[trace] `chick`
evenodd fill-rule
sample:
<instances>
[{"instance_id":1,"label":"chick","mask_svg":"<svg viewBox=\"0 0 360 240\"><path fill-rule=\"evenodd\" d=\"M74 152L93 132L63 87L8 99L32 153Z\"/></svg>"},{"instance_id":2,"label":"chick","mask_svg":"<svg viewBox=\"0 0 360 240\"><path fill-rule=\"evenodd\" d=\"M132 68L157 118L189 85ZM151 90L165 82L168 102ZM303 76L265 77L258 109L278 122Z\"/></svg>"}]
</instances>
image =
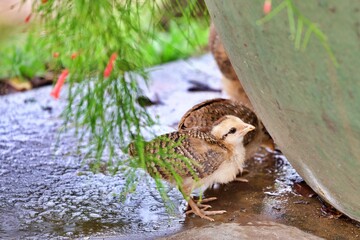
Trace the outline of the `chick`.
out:
<instances>
[{"instance_id":1,"label":"chick","mask_svg":"<svg viewBox=\"0 0 360 240\"><path fill-rule=\"evenodd\" d=\"M184 130L194 128L199 128L211 126L217 120L226 115L232 115L237 117L246 123L255 126L256 130L250 132L245 135L243 140L246 152L245 159L249 159L256 153L260 146L262 146L274 151L274 144L271 137L262 123L257 117L255 113L247 107L237 102L227 99L217 98L215 99L207 100L194 106L184 114L178 125L178 130Z\"/></svg>"},{"instance_id":2,"label":"chick","mask_svg":"<svg viewBox=\"0 0 360 240\"><path fill-rule=\"evenodd\" d=\"M233 99L241 102L250 108L253 109L252 105L245 91L242 86L240 81L232 65L224 47L219 36L216 31L214 24L211 24L210 28L209 41L209 48L222 74L223 74L222 81L223 88L228 95Z\"/></svg>"},{"instance_id":3,"label":"chick","mask_svg":"<svg viewBox=\"0 0 360 240\"><path fill-rule=\"evenodd\" d=\"M249 132L256 128L252 125L245 123L236 116L226 115L216 121L209 127L191 129L169 133L156 138L154 140L145 143L145 159L152 159L155 155L158 161L146 161L146 169L149 174L154 177L159 177L177 186L186 199L195 189L200 189L204 190L216 183L227 183L235 179L237 174L243 170L242 166L245 159L244 136ZM191 196L187 204L192 208L191 212L203 218L214 222L214 219L207 216L225 213L227 211L206 211L210 206L205 204L204 209L200 209ZM138 155L133 143L129 148L129 153L132 157ZM181 178L180 185L174 176L174 171ZM164 151L167 152L164 156Z\"/></svg>"}]
</instances>

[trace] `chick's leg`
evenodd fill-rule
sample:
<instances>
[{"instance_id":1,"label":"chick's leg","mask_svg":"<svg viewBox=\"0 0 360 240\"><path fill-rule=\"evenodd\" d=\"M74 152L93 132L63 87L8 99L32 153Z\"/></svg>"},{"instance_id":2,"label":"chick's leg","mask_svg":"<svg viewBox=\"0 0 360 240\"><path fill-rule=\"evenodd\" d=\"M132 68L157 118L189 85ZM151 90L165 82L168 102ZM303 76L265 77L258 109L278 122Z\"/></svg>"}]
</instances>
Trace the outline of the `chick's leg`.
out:
<instances>
[{"instance_id":1,"label":"chick's leg","mask_svg":"<svg viewBox=\"0 0 360 240\"><path fill-rule=\"evenodd\" d=\"M194 199L194 201L199 204L205 203L217 200L217 198L215 197L207 197L209 198L204 198L200 200L200 199L195 201Z\"/></svg>"},{"instance_id":2,"label":"chick's leg","mask_svg":"<svg viewBox=\"0 0 360 240\"><path fill-rule=\"evenodd\" d=\"M203 210L207 210L207 209L211 208L211 205L204 204L202 203L206 203L217 200L217 198L215 197L207 197L209 198L200 199L196 201L194 200L196 202L197 206Z\"/></svg>"},{"instance_id":3,"label":"chick's leg","mask_svg":"<svg viewBox=\"0 0 360 240\"><path fill-rule=\"evenodd\" d=\"M207 216L212 215L214 215L226 213L226 211L225 210L215 211L204 211L212 206L208 205L205 205L204 209L200 209L197 203L191 198L190 198L188 202L188 203L191 208L191 210L187 211L186 214L194 213L194 214L199 216L200 217L204 219L206 219L210 221L214 221L214 219ZM210 199L213 200L215 199Z\"/></svg>"},{"instance_id":4,"label":"chick's leg","mask_svg":"<svg viewBox=\"0 0 360 240\"><path fill-rule=\"evenodd\" d=\"M247 183L250 181L248 179L240 177L236 177L234 180L234 181Z\"/></svg>"},{"instance_id":5,"label":"chick's leg","mask_svg":"<svg viewBox=\"0 0 360 240\"><path fill-rule=\"evenodd\" d=\"M211 208L211 205L204 204L202 203L206 203L217 200L217 198L215 197L208 197L210 198L198 199L192 199L201 210L203 210L203 211L208 209ZM191 208L192 207L188 204L186 211L187 215L189 213L187 212L192 213Z\"/></svg>"},{"instance_id":6,"label":"chick's leg","mask_svg":"<svg viewBox=\"0 0 360 240\"><path fill-rule=\"evenodd\" d=\"M250 181L248 179L241 177L236 177L234 180L234 181L247 183ZM245 169L243 170L242 170L241 174L245 174L249 173L249 171Z\"/></svg>"}]
</instances>

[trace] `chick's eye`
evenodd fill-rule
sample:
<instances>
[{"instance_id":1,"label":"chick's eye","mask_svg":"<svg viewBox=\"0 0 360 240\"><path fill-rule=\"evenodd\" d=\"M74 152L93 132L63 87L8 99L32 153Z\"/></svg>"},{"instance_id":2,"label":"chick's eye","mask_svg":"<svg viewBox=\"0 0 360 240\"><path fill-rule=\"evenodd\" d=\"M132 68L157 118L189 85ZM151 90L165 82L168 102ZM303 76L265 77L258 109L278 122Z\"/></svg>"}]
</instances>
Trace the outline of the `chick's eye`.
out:
<instances>
[{"instance_id":1,"label":"chick's eye","mask_svg":"<svg viewBox=\"0 0 360 240\"><path fill-rule=\"evenodd\" d=\"M228 133L230 134L234 134L236 132L236 128L231 128Z\"/></svg>"}]
</instances>

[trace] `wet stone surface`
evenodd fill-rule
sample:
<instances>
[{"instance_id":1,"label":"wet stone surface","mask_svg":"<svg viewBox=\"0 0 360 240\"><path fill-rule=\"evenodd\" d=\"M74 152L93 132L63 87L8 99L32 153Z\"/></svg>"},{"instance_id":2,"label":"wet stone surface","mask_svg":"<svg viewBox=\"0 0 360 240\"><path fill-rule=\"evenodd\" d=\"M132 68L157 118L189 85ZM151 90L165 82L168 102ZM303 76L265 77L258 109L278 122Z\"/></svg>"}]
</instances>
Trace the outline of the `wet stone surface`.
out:
<instances>
[{"instance_id":1,"label":"wet stone surface","mask_svg":"<svg viewBox=\"0 0 360 240\"><path fill-rule=\"evenodd\" d=\"M59 236L67 237L96 235L103 232L126 234L139 232L144 233L179 228L182 216L169 218L159 196L155 190L149 188L145 182L139 184L138 192L133 194L124 202L119 201L119 194L124 183L123 175L110 176L102 174L93 174L87 167L82 165L82 156L75 154L73 133L62 135L56 148L58 134L57 131L61 125L61 120L58 116L60 112L62 103L56 102L47 97L51 88L44 88L39 90L8 96L0 99L0 148L1 154L0 163L0 238L19 238L24 237L45 238ZM181 197L176 190L171 190L170 194L179 205L183 202ZM30 103L26 103L28 99L33 99Z\"/></svg>"},{"instance_id":2,"label":"wet stone surface","mask_svg":"<svg viewBox=\"0 0 360 240\"><path fill-rule=\"evenodd\" d=\"M272 222L259 222L250 222L244 225L233 223L224 223L217 225L208 226L200 227L195 227L187 231L181 232L165 239L172 240L181 239L194 240L192 239L203 240L215 240L220 239L224 240L241 239L270 239L268 240L282 239L315 240L323 239L307 233L296 228Z\"/></svg>"},{"instance_id":3,"label":"wet stone surface","mask_svg":"<svg viewBox=\"0 0 360 240\"><path fill-rule=\"evenodd\" d=\"M311 234L329 239L360 239L360 225L342 216L331 215L323 216L322 205L316 197L308 198L295 192L294 184L302 180L280 152L272 154L262 151L253 159L248 161L246 169L250 172L244 175L250 183L233 182L222 186L217 186L205 192L206 197L217 196L218 200L211 203L214 210L227 210L226 214L214 217L216 222L212 223L190 215L186 217L183 213L185 202L177 190L170 188L169 195L175 204L175 213L169 216L165 207L150 178L144 176L143 181L139 182L137 190L123 202L118 199L125 181L121 172L116 175L93 174L86 165L82 164L83 156L76 151L76 141L73 130L59 136L58 132L63 123L59 116L66 103L65 97L58 101L52 100L49 95L51 88L46 87L32 91L0 97L0 239L46 239L50 238L63 239L104 237L110 239L152 239L196 228L215 228L221 223L235 223L241 226L247 226L251 224L261 230L259 222L269 221L295 227ZM207 99L223 96L220 92L212 90L220 89L220 76L213 59L208 55L188 61L182 61L155 68L151 74L151 81L149 88L144 88L148 98L162 103L148 107L150 113L159 117L159 124L153 128L159 134L174 130L183 113L195 104ZM201 82L209 86L212 91L187 91L194 87L191 81Z\"/></svg>"}]
</instances>

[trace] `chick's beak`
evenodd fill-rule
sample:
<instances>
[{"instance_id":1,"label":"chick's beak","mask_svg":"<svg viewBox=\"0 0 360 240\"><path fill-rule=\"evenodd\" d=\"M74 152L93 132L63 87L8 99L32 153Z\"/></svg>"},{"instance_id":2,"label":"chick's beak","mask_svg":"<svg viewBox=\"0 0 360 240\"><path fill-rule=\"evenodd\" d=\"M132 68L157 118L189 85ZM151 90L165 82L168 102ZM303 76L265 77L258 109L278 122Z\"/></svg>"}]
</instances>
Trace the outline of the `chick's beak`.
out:
<instances>
[{"instance_id":1,"label":"chick's beak","mask_svg":"<svg viewBox=\"0 0 360 240\"><path fill-rule=\"evenodd\" d=\"M243 135L244 135L249 132L254 130L256 128L254 126L250 124L246 124L241 132Z\"/></svg>"}]
</instances>

